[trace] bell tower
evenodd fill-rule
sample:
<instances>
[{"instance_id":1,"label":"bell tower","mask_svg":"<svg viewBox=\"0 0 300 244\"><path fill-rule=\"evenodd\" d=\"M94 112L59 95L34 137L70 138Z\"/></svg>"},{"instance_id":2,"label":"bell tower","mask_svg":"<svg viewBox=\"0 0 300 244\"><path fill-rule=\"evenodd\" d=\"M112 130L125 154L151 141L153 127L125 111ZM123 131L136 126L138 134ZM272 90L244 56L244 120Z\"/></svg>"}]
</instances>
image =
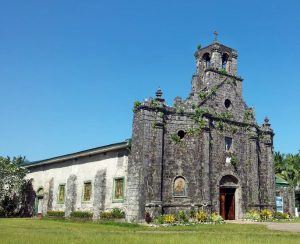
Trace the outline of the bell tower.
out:
<instances>
[{"instance_id":1,"label":"bell tower","mask_svg":"<svg viewBox=\"0 0 300 244\"><path fill-rule=\"evenodd\" d=\"M219 43L218 38L218 33L214 31L215 38L213 42L209 45L203 48L199 47L194 55L196 59L196 72L192 79L192 87L193 93L197 93L202 89L206 87L208 88L215 85L215 76L216 74L225 75L237 78L237 59L238 55L236 50ZM210 75L213 71L214 75Z\"/></svg>"}]
</instances>

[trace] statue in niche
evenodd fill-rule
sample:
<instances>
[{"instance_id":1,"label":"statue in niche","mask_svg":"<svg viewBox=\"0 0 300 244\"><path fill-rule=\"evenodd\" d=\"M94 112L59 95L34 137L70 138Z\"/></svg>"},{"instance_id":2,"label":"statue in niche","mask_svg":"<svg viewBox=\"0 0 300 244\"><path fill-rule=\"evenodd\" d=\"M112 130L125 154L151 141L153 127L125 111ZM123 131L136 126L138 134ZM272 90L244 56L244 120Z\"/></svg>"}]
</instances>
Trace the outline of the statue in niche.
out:
<instances>
[{"instance_id":1,"label":"statue in niche","mask_svg":"<svg viewBox=\"0 0 300 244\"><path fill-rule=\"evenodd\" d=\"M185 179L183 177L179 177L175 179L174 183L174 187L173 192L174 192L174 196L185 196L186 194L186 186Z\"/></svg>"}]
</instances>

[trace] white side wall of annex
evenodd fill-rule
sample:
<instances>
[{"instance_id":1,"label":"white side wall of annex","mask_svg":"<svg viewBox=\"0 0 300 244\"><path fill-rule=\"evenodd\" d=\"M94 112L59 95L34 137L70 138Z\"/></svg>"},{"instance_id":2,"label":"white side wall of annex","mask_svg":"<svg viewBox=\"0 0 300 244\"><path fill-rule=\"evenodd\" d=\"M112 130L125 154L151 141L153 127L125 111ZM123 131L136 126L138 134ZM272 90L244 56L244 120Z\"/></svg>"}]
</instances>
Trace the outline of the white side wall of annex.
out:
<instances>
[{"instance_id":1,"label":"white side wall of annex","mask_svg":"<svg viewBox=\"0 0 300 244\"><path fill-rule=\"evenodd\" d=\"M66 184L66 195L67 193L67 180L70 175L77 175L77 191L76 210L85 211L93 211L94 184L95 176L98 170L106 169L106 184L105 205L105 209L108 210L116 207L123 209L124 202L113 202L113 179L119 177L124 177L125 186L124 199L126 198L127 166L128 158L125 154L123 157L118 157L118 151L107 152L107 153L90 156L49 164L29 168L29 172L26 179L33 179L33 187L36 192L42 186L44 190L43 209L43 214L46 214L49 195L50 182L53 177L53 184L54 182L53 194L52 210L56 210L65 211L65 205L58 203L58 190L60 184ZM88 181L92 181L92 191L91 200L87 202L83 202L83 184Z\"/></svg>"}]
</instances>

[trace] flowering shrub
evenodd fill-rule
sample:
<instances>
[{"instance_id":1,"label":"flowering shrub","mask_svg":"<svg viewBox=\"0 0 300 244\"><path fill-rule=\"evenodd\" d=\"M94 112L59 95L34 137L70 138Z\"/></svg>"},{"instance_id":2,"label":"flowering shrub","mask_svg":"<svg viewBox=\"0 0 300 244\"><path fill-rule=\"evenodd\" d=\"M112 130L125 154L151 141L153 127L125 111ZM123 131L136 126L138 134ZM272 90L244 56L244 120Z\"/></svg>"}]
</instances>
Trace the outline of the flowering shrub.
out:
<instances>
[{"instance_id":1,"label":"flowering shrub","mask_svg":"<svg viewBox=\"0 0 300 244\"><path fill-rule=\"evenodd\" d=\"M264 210L261 210L260 215L262 221L266 221L271 219L273 218L273 214L270 210L266 209L262 209Z\"/></svg>"},{"instance_id":2,"label":"flowering shrub","mask_svg":"<svg viewBox=\"0 0 300 244\"><path fill-rule=\"evenodd\" d=\"M189 225L193 225L203 223L217 224L221 224L225 223L223 219L219 214L215 213L213 213L210 215L206 212L205 211L201 211L193 213L193 215L188 216L185 211L179 211L176 215L174 214L167 214L158 216L154 218L154 223L160 225L166 226L171 225L185 225L183 226Z\"/></svg>"},{"instance_id":3,"label":"flowering shrub","mask_svg":"<svg viewBox=\"0 0 300 244\"><path fill-rule=\"evenodd\" d=\"M197 221L202 222L206 222L208 219L208 214L206 212L202 211L196 213L196 217Z\"/></svg>"},{"instance_id":4,"label":"flowering shrub","mask_svg":"<svg viewBox=\"0 0 300 244\"><path fill-rule=\"evenodd\" d=\"M258 211L254 210L251 210L245 214L244 217L245 220L258 221L260 221L261 217L260 219L260 213Z\"/></svg>"},{"instance_id":5,"label":"flowering shrub","mask_svg":"<svg viewBox=\"0 0 300 244\"><path fill-rule=\"evenodd\" d=\"M224 222L224 221L222 217L218 214L214 212L214 213L211 214L210 218L211 222L215 223L216 225L217 223L220 224Z\"/></svg>"},{"instance_id":6,"label":"flowering shrub","mask_svg":"<svg viewBox=\"0 0 300 244\"><path fill-rule=\"evenodd\" d=\"M164 223L170 223L170 224L174 223L176 219L174 215L172 214L168 214L163 216Z\"/></svg>"},{"instance_id":7,"label":"flowering shrub","mask_svg":"<svg viewBox=\"0 0 300 244\"><path fill-rule=\"evenodd\" d=\"M274 215L274 219L281 220L288 220L290 217L288 213L275 212Z\"/></svg>"}]
</instances>

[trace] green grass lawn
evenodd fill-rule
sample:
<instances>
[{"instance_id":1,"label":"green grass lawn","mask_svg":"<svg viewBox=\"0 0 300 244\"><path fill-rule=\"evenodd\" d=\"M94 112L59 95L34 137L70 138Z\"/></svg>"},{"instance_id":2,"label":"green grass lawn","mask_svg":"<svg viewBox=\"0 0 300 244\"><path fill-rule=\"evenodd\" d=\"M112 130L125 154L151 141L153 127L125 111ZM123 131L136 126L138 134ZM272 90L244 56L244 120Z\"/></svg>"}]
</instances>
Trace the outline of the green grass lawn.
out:
<instances>
[{"instance_id":1,"label":"green grass lawn","mask_svg":"<svg viewBox=\"0 0 300 244\"><path fill-rule=\"evenodd\" d=\"M180 227L161 227L157 228L137 225L112 223L72 222L71 221L42 219L44 220L32 219L0 219L0 243L57 243L108 243L112 244L119 243L265 243L300 243L300 234L287 232L271 231L262 225L248 224L238 225L234 224L214 225L203 225Z\"/></svg>"}]
</instances>

